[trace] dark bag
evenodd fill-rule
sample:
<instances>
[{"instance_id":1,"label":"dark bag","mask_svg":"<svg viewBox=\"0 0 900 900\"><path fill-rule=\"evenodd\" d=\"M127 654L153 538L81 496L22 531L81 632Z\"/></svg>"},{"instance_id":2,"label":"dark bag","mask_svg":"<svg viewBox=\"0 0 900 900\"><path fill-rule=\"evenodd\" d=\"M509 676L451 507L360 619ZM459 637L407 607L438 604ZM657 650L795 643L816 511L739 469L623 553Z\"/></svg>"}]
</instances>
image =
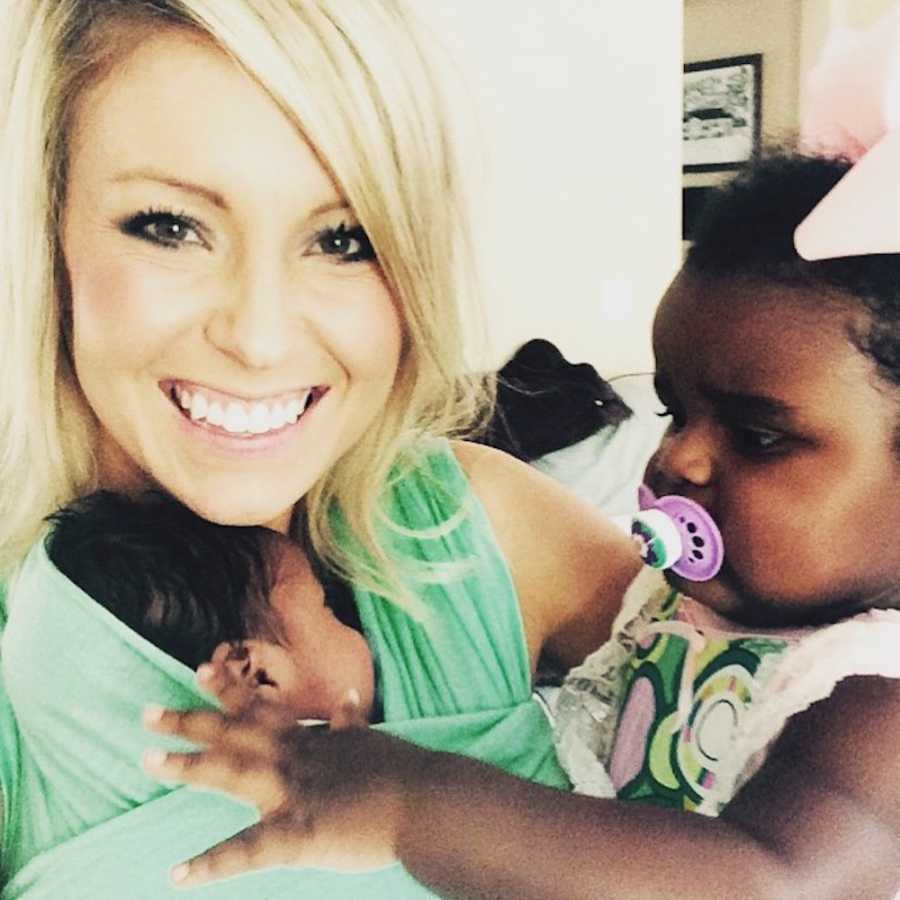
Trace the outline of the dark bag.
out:
<instances>
[{"instance_id":1,"label":"dark bag","mask_svg":"<svg viewBox=\"0 0 900 900\"><path fill-rule=\"evenodd\" d=\"M604 427L618 425L632 415L632 411L589 363L571 364L552 342L542 339L532 339L519 348L514 355L497 373L497 407L480 441L503 450L525 461L530 461L583 440Z\"/></svg>"}]
</instances>

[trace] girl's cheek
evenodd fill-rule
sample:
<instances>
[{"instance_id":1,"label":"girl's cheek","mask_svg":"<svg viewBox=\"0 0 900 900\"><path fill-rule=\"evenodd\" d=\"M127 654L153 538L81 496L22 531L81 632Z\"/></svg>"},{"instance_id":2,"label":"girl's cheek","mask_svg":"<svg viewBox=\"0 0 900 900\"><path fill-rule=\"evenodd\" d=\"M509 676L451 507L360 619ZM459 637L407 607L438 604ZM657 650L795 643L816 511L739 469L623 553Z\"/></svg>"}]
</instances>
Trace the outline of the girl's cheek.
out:
<instances>
[{"instance_id":1,"label":"girl's cheek","mask_svg":"<svg viewBox=\"0 0 900 900\"><path fill-rule=\"evenodd\" d=\"M770 497L762 491L743 493L743 500L738 499L730 500L721 513L726 543L726 554L730 555L733 564L743 569L745 578L752 581L763 577L768 584L786 574L785 569L798 560L803 550L803 544L795 532L795 523L775 497Z\"/></svg>"}]
</instances>

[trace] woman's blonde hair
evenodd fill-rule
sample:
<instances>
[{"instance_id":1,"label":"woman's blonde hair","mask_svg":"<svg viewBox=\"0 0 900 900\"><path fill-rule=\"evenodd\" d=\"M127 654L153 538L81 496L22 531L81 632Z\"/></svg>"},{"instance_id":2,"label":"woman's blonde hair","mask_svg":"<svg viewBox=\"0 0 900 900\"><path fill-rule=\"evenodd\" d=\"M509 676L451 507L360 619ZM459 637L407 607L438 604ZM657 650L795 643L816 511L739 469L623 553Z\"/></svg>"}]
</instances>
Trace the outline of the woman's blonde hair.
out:
<instances>
[{"instance_id":1,"label":"woman's blonde hair","mask_svg":"<svg viewBox=\"0 0 900 900\"><path fill-rule=\"evenodd\" d=\"M103 78L141 37L168 23L207 34L264 88L313 146L368 233L404 322L404 349L395 385L386 405L363 438L297 504L296 531L326 563L350 579L402 602L412 602L401 567L386 545L384 522L387 485L424 436L466 434L491 408L491 383L466 371L461 302L472 296L475 282L465 224L463 193L446 127L445 110L421 28L398 0L14 0L5 12L6 45L2 49L0 165L0 385L0 577L16 563L40 531L43 518L59 506L96 487L96 422L79 388L66 346L67 285L58 232L65 201L68 141L76 102L86 87Z\"/></svg>"}]
</instances>

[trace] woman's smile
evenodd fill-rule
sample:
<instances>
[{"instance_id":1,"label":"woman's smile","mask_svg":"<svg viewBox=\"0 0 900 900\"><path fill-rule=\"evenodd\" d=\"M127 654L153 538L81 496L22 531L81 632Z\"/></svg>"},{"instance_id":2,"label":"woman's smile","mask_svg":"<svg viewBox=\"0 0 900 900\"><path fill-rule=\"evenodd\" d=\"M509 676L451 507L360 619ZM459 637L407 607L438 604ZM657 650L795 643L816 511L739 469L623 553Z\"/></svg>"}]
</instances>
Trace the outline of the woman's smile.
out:
<instances>
[{"instance_id":1,"label":"woman's smile","mask_svg":"<svg viewBox=\"0 0 900 900\"><path fill-rule=\"evenodd\" d=\"M173 381L161 383L161 387L182 415L196 426L215 433L247 439L282 431L295 425L328 392L325 386L314 386L253 399L217 390L191 382Z\"/></svg>"}]
</instances>

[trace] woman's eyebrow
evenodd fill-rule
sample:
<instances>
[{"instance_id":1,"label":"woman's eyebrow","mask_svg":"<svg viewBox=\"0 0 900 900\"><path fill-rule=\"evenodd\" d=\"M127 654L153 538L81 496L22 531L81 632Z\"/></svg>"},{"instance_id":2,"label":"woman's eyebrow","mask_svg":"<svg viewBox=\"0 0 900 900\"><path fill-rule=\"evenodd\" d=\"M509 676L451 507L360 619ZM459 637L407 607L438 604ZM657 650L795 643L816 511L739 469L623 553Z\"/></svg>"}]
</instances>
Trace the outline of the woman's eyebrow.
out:
<instances>
[{"instance_id":1,"label":"woman's eyebrow","mask_svg":"<svg viewBox=\"0 0 900 900\"><path fill-rule=\"evenodd\" d=\"M109 180L114 183L122 183L132 181L149 181L164 184L175 189L201 196L210 203L220 209L227 210L229 206L221 193L193 182L187 181L154 169L143 168L145 169L128 170L116 174Z\"/></svg>"},{"instance_id":2,"label":"woman's eyebrow","mask_svg":"<svg viewBox=\"0 0 900 900\"><path fill-rule=\"evenodd\" d=\"M122 183L132 181L149 181L166 185L175 189L200 196L214 206L225 211L229 211L229 205L224 196L219 192L191 181L185 180L152 168L141 168L117 173L109 180L114 183ZM335 210L346 209L350 208L347 201L340 197L334 200L326 201L309 211L306 218L314 218Z\"/></svg>"}]
</instances>

